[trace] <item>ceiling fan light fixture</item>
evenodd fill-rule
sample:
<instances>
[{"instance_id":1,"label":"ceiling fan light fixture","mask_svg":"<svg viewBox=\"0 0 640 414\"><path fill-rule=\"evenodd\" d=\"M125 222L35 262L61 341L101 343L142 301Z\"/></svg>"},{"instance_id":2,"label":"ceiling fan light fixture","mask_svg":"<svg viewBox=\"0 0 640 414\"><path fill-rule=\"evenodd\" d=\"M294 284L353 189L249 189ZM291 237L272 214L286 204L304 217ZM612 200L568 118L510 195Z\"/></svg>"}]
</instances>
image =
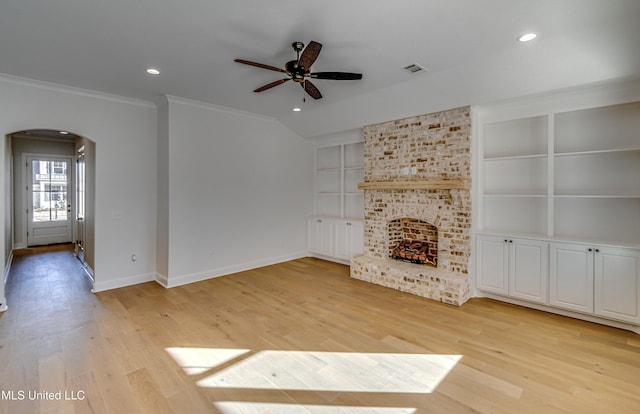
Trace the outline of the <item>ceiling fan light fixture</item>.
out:
<instances>
[{"instance_id":1,"label":"ceiling fan light fixture","mask_svg":"<svg viewBox=\"0 0 640 414\"><path fill-rule=\"evenodd\" d=\"M291 110L294 112L300 112L303 110L299 107L295 107Z\"/></svg>"},{"instance_id":2,"label":"ceiling fan light fixture","mask_svg":"<svg viewBox=\"0 0 640 414\"><path fill-rule=\"evenodd\" d=\"M528 42L536 38L538 34L531 32L520 35L516 39L520 42Z\"/></svg>"}]
</instances>

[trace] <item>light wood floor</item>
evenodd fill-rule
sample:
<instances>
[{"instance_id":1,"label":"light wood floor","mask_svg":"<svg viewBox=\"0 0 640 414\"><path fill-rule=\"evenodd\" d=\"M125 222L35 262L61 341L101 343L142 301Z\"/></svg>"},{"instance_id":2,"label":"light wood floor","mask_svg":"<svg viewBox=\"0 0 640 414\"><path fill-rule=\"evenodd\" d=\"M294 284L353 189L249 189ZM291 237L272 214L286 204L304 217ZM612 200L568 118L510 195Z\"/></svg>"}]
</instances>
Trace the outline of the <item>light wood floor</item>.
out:
<instances>
[{"instance_id":1,"label":"light wood floor","mask_svg":"<svg viewBox=\"0 0 640 414\"><path fill-rule=\"evenodd\" d=\"M9 311L0 316L0 413L205 413L210 412L343 413L640 413L640 338L637 334L484 299L472 299L460 309L348 278L348 267L311 258L276 265L167 290L154 282L92 295L81 267L69 252L52 252L16 257L7 288ZM42 392L54 393L48 400Z\"/></svg>"}]
</instances>

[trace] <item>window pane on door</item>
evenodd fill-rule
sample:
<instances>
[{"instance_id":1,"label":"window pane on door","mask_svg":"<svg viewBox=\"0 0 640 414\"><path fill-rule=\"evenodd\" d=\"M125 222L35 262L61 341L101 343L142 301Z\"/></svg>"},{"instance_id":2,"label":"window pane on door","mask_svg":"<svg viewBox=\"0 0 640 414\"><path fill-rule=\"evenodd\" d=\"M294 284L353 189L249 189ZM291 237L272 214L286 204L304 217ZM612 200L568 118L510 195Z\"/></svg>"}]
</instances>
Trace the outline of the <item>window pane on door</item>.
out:
<instances>
[{"instance_id":1,"label":"window pane on door","mask_svg":"<svg viewBox=\"0 0 640 414\"><path fill-rule=\"evenodd\" d=\"M56 161L32 160L32 178L33 176L32 189L33 198L32 200L33 222L60 221L67 220L68 216L67 183L68 163L64 161Z\"/></svg>"}]
</instances>

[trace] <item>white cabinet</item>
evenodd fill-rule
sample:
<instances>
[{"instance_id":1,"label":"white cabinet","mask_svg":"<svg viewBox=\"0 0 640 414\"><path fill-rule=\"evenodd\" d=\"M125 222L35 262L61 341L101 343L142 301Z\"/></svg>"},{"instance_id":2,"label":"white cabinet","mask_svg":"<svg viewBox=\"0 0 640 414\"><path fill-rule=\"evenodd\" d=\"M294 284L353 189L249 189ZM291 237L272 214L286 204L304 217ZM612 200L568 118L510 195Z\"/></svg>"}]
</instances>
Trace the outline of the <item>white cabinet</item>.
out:
<instances>
[{"instance_id":1,"label":"white cabinet","mask_svg":"<svg viewBox=\"0 0 640 414\"><path fill-rule=\"evenodd\" d=\"M602 86L511 102L480 106L474 109L474 194L476 202L473 214L476 239L476 287L480 293L500 295L504 300L520 303L520 299L537 303L534 307L618 326L623 323L640 326L640 147L640 88L624 88L629 94L617 95L617 87ZM542 244L522 244L521 239ZM546 256L542 249L546 243L548 247Z\"/></svg>"},{"instance_id":2,"label":"white cabinet","mask_svg":"<svg viewBox=\"0 0 640 414\"><path fill-rule=\"evenodd\" d=\"M362 221L346 220L335 220L335 256L340 259L349 260L364 253L364 227Z\"/></svg>"},{"instance_id":3,"label":"white cabinet","mask_svg":"<svg viewBox=\"0 0 640 414\"><path fill-rule=\"evenodd\" d=\"M357 184L364 180L364 142L356 142L316 148L316 155L315 216L308 221L308 250L325 258L343 262L347 262L364 252L364 227L362 219L364 215L364 190L358 189Z\"/></svg>"},{"instance_id":4,"label":"white cabinet","mask_svg":"<svg viewBox=\"0 0 640 414\"><path fill-rule=\"evenodd\" d=\"M640 252L636 250L602 247L596 249L594 259L594 311L598 315L634 323L640 323Z\"/></svg>"},{"instance_id":5,"label":"white cabinet","mask_svg":"<svg viewBox=\"0 0 640 414\"><path fill-rule=\"evenodd\" d=\"M548 243L535 240L521 239L493 236L480 236L477 243L478 273L478 289L509 296L533 302L547 304L548 257Z\"/></svg>"},{"instance_id":6,"label":"white cabinet","mask_svg":"<svg viewBox=\"0 0 640 414\"><path fill-rule=\"evenodd\" d=\"M587 313L636 324L640 323L640 251L635 250L603 246L565 243L551 243L550 291L550 303L556 307Z\"/></svg>"},{"instance_id":7,"label":"white cabinet","mask_svg":"<svg viewBox=\"0 0 640 414\"><path fill-rule=\"evenodd\" d=\"M312 253L317 254L329 259L334 258L340 261L349 261L354 257L364 253L364 225L362 220L352 220L315 217L308 220L308 250Z\"/></svg>"},{"instance_id":8,"label":"white cabinet","mask_svg":"<svg viewBox=\"0 0 640 414\"><path fill-rule=\"evenodd\" d=\"M477 285L478 289L499 294L508 294L508 281L509 253L505 242L506 238L487 236L482 236L477 239L477 266L478 274Z\"/></svg>"},{"instance_id":9,"label":"white cabinet","mask_svg":"<svg viewBox=\"0 0 640 414\"><path fill-rule=\"evenodd\" d=\"M311 252L323 255L330 256L334 256L334 223L332 219L318 218L313 218L308 220L308 250Z\"/></svg>"},{"instance_id":10,"label":"white cabinet","mask_svg":"<svg viewBox=\"0 0 640 414\"><path fill-rule=\"evenodd\" d=\"M593 272L593 248L585 245L568 243L552 243L550 247L550 304L557 307L582 312L593 313L593 306L594 279Z\"/></svg>"}]
</instances>

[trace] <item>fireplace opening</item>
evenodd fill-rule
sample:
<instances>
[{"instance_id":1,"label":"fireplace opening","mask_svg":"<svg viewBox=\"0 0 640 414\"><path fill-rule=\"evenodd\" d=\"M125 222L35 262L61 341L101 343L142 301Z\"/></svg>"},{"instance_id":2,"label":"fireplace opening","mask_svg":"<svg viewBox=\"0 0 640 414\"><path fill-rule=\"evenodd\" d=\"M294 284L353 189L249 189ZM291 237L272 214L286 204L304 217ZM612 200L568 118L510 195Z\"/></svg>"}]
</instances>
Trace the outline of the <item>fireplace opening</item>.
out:
<instances>
[{"instance_id":1,"label":"fireplace opening","mask_svg":"<svg viewBox=\"0 0 640 414\"><path fill-rule=\"evenodd\" d=\"M389 222L389 258L419 264L437 267L438 255L438 230L436 226L424 221L412 218L404 218L395 220Z\"/></svg>"}]
</instances>

